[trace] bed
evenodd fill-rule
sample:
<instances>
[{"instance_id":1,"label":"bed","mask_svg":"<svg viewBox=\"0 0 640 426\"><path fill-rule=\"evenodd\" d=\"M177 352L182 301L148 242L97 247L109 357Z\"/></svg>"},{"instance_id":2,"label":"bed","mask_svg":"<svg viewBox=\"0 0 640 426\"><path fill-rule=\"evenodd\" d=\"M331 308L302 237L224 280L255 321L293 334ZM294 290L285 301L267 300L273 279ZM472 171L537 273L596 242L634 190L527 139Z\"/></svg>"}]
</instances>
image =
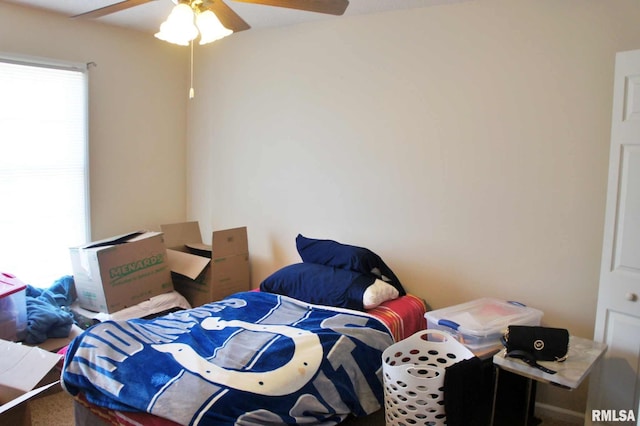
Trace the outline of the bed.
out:
<instances>
[{"instance_id":1,"label":"bed","mask_svg":"<svg viewBox=\"0 0 640 426\"><path fill-rule=\"evenodd\" d=\"M362 417L379 410L383 403L381 353L392 343L425 328L426 305L423 300L406 292L378 257L374 269L366 263L362 277L353 265L336 264L336 257L311 261L300 248L301 235L297 241L303 262L282 268L262 282L259 291L237 293L219 301L149 320L106 321L90 328L70 344L65 358L62 376L63 388L75 397L76 425L140 425L199 425L339 424L349 416ZM343 245L329 240L310 240L316 242Z\"/></svg>"}]
</instances>

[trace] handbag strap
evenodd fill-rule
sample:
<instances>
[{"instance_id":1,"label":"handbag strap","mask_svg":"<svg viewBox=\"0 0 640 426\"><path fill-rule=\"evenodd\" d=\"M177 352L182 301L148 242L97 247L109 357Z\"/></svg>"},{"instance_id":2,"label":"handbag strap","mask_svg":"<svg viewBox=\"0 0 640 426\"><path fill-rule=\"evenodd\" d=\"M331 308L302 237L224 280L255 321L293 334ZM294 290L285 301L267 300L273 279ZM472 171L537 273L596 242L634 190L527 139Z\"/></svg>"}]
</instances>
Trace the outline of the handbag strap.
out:
<instances>
[{"instance_id":1,"label":"handbag strap","mask_svg":"<svg viewBox=\"0 0 640 426\"><path fill-rule=\"evenodd\" d=\"M537 362L533 355L526 351L522 350L513 350L506 353L506 357L510 357L520 359L532 367L537 368L546 373L551 374L556 374L556 371L552 370L541 365Z\"/></svg>"}]
</instances>

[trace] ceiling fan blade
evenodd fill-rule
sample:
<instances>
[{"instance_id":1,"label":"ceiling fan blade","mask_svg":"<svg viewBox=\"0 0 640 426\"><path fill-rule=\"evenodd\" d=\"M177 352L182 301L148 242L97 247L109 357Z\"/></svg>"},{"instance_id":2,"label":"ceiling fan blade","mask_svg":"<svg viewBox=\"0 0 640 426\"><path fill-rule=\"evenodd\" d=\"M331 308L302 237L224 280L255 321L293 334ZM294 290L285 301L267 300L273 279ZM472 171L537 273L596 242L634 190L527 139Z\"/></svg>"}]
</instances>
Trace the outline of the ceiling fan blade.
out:
<instances>
[{"instance_id":1,"label":"ceiling fan blade","mask_svg":"<svg viewBox=\"0 0 640 426\"><path fill-rule=\"evenodd\" d=\"M204 8L211 10L218 18L223 25L234 32L237 32L250 29L250 25L245 21L233 10L221 0L210 0L204 2Z\"/></svg>"},{"instance_id":2,"label":"ceiling fan blade","mask_svg":"<svg viewBox=\"0 0 640 426\"><path fill-rule=\"evenodd\" d=\"M117 3L112 4L95 10L72 16L72 18L85 18L89 19L93 18L97 18L143 4L147 3L155 0L124 0Z\"/></svg>"},{"instance_id":3,"label":"ceiling fan blade","mask_svg":"<svg viewBox=\"0 0 640 426\"><path fill-rule=\"evenodd\" d=\"M337 15L343 15L349 4L349 0L233 0L242 2L280 7L328 14Z\"/></svg>"}]
</instances>

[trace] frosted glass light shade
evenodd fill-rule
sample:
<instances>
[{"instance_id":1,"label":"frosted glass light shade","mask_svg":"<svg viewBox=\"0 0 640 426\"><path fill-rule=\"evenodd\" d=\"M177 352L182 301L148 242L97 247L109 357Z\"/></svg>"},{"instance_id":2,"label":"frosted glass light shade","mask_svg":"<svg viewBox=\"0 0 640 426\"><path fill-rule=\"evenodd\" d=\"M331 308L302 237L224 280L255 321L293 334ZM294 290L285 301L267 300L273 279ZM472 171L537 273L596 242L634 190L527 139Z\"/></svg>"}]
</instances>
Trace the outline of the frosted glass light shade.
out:
<instances>
[{"instance_id":1,"label":"frosted glass light shade","mask_svg":"<svg viewBox=\"0 0 640 426\"><path fill-rule=\"evenodd\" d=\"M195 39L198 35L198 29L194 24L194 12L190 6L181 2L175 6L172 10L166 21L161 24L160 31L154 36L162 40L175 44L187 46L191 40Z\"/></svg>"},{"instance_id":2,"label":"frosted glass light shade","mask_svg":"<svg viewBox=\"0 0 640 426\"><path fill-rule=\"evenodd\" d=\"M196 15L196 25L200 32L200 44L203 45L223 38L233 33L233 31L224 27L215 14L211 10L207 10Z\"/></svg>"}]
</instances>

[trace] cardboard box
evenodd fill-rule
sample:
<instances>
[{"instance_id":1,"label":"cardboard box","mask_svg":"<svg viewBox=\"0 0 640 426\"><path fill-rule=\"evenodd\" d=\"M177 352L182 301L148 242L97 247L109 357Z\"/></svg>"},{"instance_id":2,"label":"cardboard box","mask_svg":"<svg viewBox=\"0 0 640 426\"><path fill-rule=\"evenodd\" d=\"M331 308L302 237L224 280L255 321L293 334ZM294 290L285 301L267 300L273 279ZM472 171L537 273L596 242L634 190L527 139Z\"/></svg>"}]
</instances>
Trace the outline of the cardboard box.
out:
<instances>
[{"instance_id":1,"label":"cardboard box","mask_svg":"<svg viewBox=\"0 0 640 426\"><path fill-rule=\"evenodd\" d=\"M60 373L54 368L60 359L61 355L49 352L37 347L31 347L0 339L0 424L7 424L17 425L30 424L30 417L28 407L28 401L41 394L51 388L58 386Z\"/></svg>"},{"instance_id":2,"label":"cardboard box","mask_svg":"<svg viewBox=\"0 0 640 426\"><path fill-rule=\"evenodd\" d=\"M173 290L171 275L162 233L158 232L139 231L91 243L87 245L70 249L71 259L78 302L81 307L90 311L112 313L137 304L150 298Z\"/></svg>"},{"instance_id":3,"label":"cardboard box","mask_svg":"<svg viewBox=\"0 0 640 426\"><path fill-rule=\"evenodd\" d=\"M249 291L251 287L247 232L246 227L236 228L212 232L212 245L203 244L198 222L186 222L161 226L165 239L169 261L171 267L174 286L187 300L194 307L222 299L227 296L237 292Z\"/></svg>"}]
</instances>

